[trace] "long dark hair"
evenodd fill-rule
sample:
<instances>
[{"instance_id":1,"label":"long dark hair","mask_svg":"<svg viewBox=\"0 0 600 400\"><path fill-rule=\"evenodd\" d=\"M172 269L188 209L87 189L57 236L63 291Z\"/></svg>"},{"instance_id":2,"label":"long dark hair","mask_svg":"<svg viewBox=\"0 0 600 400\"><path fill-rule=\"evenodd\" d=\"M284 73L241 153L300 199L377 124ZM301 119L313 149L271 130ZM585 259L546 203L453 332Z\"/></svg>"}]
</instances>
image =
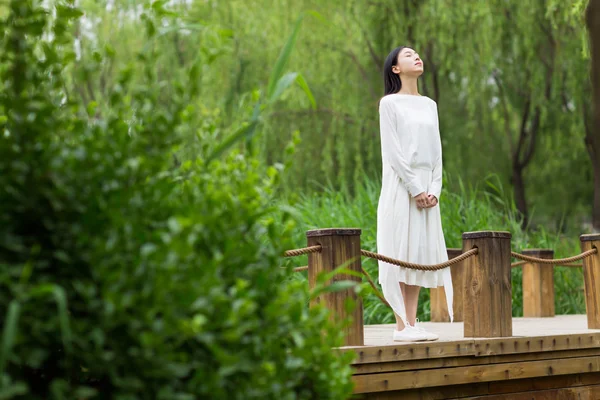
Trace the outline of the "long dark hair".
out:
<instances>
[{"instance_id":1,"label":"long dark hair","mask_svg":"<svg viewBox=\"0 0 600 400\"><path fill-rule=\"evenodd\" d=\"M400 77L392 71L392 67L396 65L397 63L399 53L407 46L399 46L391 51L385 60L383 69L384 87L384 94L386 95L396 93L400 91L402 84Z\"/></svg>"}]
</instances>

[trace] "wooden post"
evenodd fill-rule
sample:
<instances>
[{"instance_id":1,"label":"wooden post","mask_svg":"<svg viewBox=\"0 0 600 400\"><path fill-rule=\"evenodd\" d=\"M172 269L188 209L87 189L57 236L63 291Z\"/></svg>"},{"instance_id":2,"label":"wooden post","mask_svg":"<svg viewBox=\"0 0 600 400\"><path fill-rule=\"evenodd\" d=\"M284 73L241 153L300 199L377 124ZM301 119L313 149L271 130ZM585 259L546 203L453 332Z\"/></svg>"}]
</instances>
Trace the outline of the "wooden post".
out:
<instances>
[{"instance_id":1,"label":"wooden post","mask_svg":"<svg viewBox=\"0 0 600 400\"><path fill-rule=\"evenodd\" d=\"M463 263L461 262L451 266L451 271L453 290L453 302L454 322L463 322L463 284L464 272ZM449 322L449 316L446 302L445 291L443 287L439 287L430 289L430 320L433 322ZM448 259L452 259L462 254L462 249L458 248L447 248Z\"/></svg>"},{"instance_id":2,"label":"wooden post","mask_svg":"<svg viewBox=\"0 0 600 400\"><path fill-rule=\"evenodd\" d=\"M505 337L512 336L511 239L511 234L507 232L479 231L463 233L463 252L476 248L478 248L478 254L468 258L464 261L464 333L464 337Z\"/></svg>"},{"instance_id":3,"label":"wooden post","mask_svg":"<svg viewBox=\"0 0 600 400\"><path fill-rule=\"evenodd\" d=\"M554 266L552 265L528 262L522 266L523 312L524 317L555 317L555 303L554 280L553 276ZM554 256L554 251L550 249L525 249L522 254L545 259L552 259Z\"/></svg>"},{"instance_id":4,"label":"wooden post","mask_svg":"<svg viewBox=\"0 0 600 400\"><path fill-rule=\"evenodd\" d=\"M361 229L322 229L307 231L308 246L322 245L321 252L308 254L308 274L310 289L315 288L318 274L331 272L342 264L348 269L361 273L360 237ZM363 307L361 298L351 289L345 290L331 293L324 293L313 300L312 304L322 303L326 307L332 311L332 318L343 319L350 316L352 321L345 327L346 339L346 346L364 346L364 338ZM334 275L330 283L343 280L353 280L360 282L361 278L343 274ZM349 316L347 304L349 300L355 303L352 311Z\"/></svg>"},{"instance_id":5,"label":"wooden post","mask_svg":"<svg viewBox=\"0 0 600 400\"><path fill-rule=\"evenodd\" d=\"M584 284L588 329L600 329L600 254L597 253L583 259ZM596 248L600 251L600 234L589 234L580 236L581 248L582 252Z\"/></svg>"}]
</instances>

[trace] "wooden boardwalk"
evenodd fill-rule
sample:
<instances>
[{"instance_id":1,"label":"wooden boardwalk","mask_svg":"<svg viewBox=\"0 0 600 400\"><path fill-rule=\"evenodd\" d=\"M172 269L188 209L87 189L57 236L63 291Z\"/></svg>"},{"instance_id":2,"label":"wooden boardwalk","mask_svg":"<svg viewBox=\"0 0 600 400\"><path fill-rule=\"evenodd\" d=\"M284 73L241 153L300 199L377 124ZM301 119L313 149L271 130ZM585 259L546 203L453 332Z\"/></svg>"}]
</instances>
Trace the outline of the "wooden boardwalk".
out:
<instances>
[{"instance_id":1,"label":"wooden boardwalk","mask_svg":"<svg viewBox=\"0 0 600 400\"><path fill-rule=\"evenodd\" d=\"M434 400L441 399L529 400L600 399L600 234L580 234L581 253L570 257L550 260L554 253L549 249L523 249L523 254L513 251L510 232L479 231L463 233L462 249L449 249L448 259L456 259L451 268L454 291L454 308L457 319L465 323L423 323L424 328L440 334L441 340L433 342L399 343L391 341L393 325L364 326L362 300L353 288L323 293L311 300L311 305L321 304L332 311L332 316L349 322L344 328L346 346L335 351L353 352L355 392L357 398ZM307 231L307 247L286 252L290 256L308 254L308 280L310 289L316 288L323 273L332 276L331 281L348 279L362 282L361 256L379 259L383 256L361 249L361 230L356 228L328 228ZM586 315L554 317L554 266L580 261L583 269ZM523 267L523 311L529 318L512 318L512 267ZM434 319L443 320L443 298L439 291L431 291L431 314ZM417 269L444 267L448 265L407 265L401 260L388 259L397 265ZM336 274L336 267L344 265L353 274ZM524 264L512 265L512 258L525 260ZM349 298L358 306L347 308ZM371 282L374 290L378 291L375 283Z\"/></svg>"},{"instance_id":2,"label":"wooden boardwalk","mask_svg":"<svg viewBox=\"0 0 600 400\"><path fill-rule=\"evenodd\" d=\"M423 327L440 335L440 340L433 342L405 343L391 341L393 325L371 325L364 328L365 346L344 346L341 351L354 351L356 355L354 366L355 393L361 398L376 399L485 399L489 400L506 399L589 399L593 400L600 399L600 330L588 330L586 315L569 315L550 318L513 318L513 336L501 338L463 338L463 323L421 323Z\"/></svg>"}]
</instances>

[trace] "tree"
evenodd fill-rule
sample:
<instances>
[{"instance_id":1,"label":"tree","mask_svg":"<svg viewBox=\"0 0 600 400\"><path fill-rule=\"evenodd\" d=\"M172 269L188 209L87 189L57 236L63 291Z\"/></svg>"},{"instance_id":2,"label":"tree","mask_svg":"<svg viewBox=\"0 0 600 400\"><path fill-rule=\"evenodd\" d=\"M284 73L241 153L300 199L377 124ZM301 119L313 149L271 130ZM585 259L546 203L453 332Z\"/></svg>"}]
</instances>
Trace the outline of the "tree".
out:
<instances>
[{"instance_id":1,"label":"tree","mask_svg":"<svg viewBox=\"0 0 600 400\"><path fill-rule=\"evenodd\" d=\"M424 57L427 69L420 86L423 93L438 101L446 171L469 182L479 181L490 173L498 174L507 185L512 181L513 199L525 216L534 215L533 223L560 222L563 216L575 223L575 216L589 215L591 191L592 169L584 142L583 106L590 103L589 80L581 81L588 63L584 13L587 0L491 0L483 3L452 0L299 1L284 3L267 0L233 0L225 2L190 0L156 2L171 11L182 10L177 26L157 26L157 38L149 45L136 35L146 24L131 0L79 0L86 13L80 30L81 52L88 59L96 54L101 61L85 66L77 62L71 71L78 85L67 85L72 96L80 96L87 102L100 99L94 113L102 114L104 89L114 83L120 68L131 63L136 66L135 53L146 44L161 54L156 66L159 77L183 76L198 59L211 67L200 72L198 82L205 104L228 116L223 120L242 122L240 107L252 101L250 93L267 79L268 72L278 57L278 38L288 35L298 14L315 8L324 18L308 20L290 62L309 79L318 107L309 110L306 96L290 91L275 104L258 143L262 159L269 164L280 160L289 138L281 133L281 126L299 130L303 138L284 185L289 191L318 191L326 183L336 189L353 186L355 182L380 179L380 157L376 104L382 92L381 66L384 56L397 44L413 45ZM166 104L173 94L165 90L160 103ZM574 173L584 177L576 182L570 178ZM450 180L447 189L456 189Z\"/></svg>"},{"instance_id":2,"label":"tree","mask_svg":"<svg viewBox=\"0 0 600 400\"><path fill-rule=\"evenodd\" d=\"M589 156L593 167L594 179L594 192L592 212L592 223L595 231L600 231L600 0L590 0L587 7L586 14L586 24L588 30L591 54L591 68L590 75L592 86L593 105L592 109L591 124L587 126L585 141Z\"/></svg>"}]
</instances>

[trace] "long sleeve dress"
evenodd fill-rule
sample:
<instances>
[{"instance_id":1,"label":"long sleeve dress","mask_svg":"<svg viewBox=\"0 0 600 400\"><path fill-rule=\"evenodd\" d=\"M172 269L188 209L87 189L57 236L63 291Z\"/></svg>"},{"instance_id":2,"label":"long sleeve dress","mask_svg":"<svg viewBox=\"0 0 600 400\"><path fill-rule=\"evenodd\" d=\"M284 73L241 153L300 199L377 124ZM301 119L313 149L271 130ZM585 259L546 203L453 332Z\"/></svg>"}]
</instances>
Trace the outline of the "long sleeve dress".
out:
<instances>
[{"instance_id":1,"label":"long sleeve dress","mask_svg":"<svg viewBox=\"0 0 600 400\"><path fill-rule=\"evenodd\" d=\"M442 228L439 202L435 207L418 209L415 197L421 193L432 194L439 200L442 187L442 152L437 108L437 104L431 99L425 96L398 94L383 96L379 106L383 172L382 177L382 184L377 213L377 250L380 254L404 261L422 264L437 264L448 260L445 240ZM407 320L403 297L398 282L429 288L444 286L450 319L453 320L452 304L453 294L452 282L449 267L436 271L424 271L409 269L379 261L379 280L385 297L395 312L406 324Z\"/></svg>"}]
</instances>

